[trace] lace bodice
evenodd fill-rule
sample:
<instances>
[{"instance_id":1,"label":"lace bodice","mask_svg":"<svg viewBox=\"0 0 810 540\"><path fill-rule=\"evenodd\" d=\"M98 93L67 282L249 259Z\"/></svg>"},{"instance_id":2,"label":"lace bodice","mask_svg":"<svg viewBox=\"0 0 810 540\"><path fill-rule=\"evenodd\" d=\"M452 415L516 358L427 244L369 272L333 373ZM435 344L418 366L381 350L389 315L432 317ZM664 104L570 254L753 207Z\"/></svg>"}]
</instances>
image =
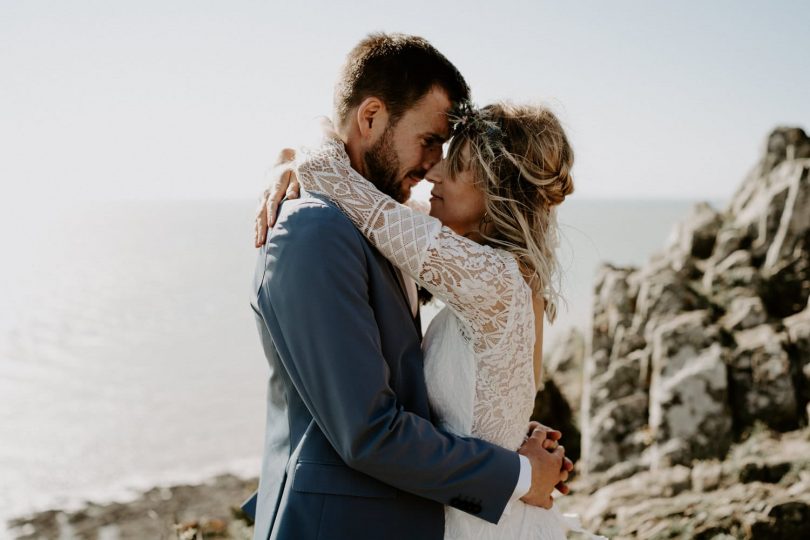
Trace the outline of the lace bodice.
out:
<instances>
[{"instance_id":1,"label":"lace bodice","mask_svg":"<svg viewBox=\"0 0 810 540\"><path fill-rule=\"evenodd\" d=\"M307 191L320 193L332 199L382 254L445 303L459 321L460 332L474 354L475 388L470 434L510 449L517 449L522 441L533 406L535 390L532 358L535 340L532 291L525 280L514 257L506 251L482 245L456 234L436 219L400 204L381 192L352 168L341 141L328 137L320 147L298 152L295 167L301 187Z\"/></svg>"}]
</instances>

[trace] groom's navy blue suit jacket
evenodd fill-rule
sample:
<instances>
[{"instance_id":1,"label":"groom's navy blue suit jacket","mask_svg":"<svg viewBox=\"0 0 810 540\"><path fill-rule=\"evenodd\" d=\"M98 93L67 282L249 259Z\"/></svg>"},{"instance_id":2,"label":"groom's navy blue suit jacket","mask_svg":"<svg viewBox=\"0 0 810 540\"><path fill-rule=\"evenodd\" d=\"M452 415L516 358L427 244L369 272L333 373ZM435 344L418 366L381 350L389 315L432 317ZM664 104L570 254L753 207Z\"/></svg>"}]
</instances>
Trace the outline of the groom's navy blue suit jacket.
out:
<instances>
[{"instance_id":1,"label":"groom's navy blue suit jacket","mask_svg":"<svg viewBox=\"0 0 810 540\"><path fill-rule=\"evenodd\" d=\"M431 422L420 345L420 331L415 325L400 276L331 201L317 195L283 203L277 222L259 256L251 301L270 372L268 389L265 446L256 509L254 540L379 539L442 539L445 503L497 523L516 485L520 467L518 454L477 439L458 437L436 428Z\"/></svg>"}]
</instances>

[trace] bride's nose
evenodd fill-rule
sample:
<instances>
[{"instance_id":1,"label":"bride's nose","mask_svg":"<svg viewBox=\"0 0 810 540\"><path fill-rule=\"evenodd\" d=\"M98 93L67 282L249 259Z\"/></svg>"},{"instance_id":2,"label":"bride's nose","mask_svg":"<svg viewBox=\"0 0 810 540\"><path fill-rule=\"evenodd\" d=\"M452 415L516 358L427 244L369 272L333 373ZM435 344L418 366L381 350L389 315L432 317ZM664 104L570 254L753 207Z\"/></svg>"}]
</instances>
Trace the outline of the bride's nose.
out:
<instances>
[{"instance_id":1,"label":"bride's nose","mask_svg":"<svg viewBox=\"0 0 810 540\"><path fill-rule=\"evenodd\" d=\"M428 171L425 176L426 180L432 183L438 183L443 182L446 168L446 160L443 159L431 167Z\"/></svg>"}]
</instances>

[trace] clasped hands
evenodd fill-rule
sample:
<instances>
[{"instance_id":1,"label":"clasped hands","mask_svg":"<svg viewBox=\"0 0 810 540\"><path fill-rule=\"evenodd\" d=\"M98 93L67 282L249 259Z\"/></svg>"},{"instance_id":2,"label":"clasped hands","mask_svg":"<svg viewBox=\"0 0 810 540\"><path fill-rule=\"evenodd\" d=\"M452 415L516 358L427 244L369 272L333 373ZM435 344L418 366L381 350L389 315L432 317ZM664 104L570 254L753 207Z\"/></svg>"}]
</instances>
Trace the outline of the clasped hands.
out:
<instances>
[{"instance_id":1,"label":"clasped hands","mask_svg":"<svg viewBox=\"0 0 810 540\"><path fill-rule=\"evenodd\" d=\"M530 491L520 499L528 504L545 508L551 508L553 504L552 492L556 489L563 494L569 493L569 487L565 484L573 467L571 460L565 457L564 447L558 443L562 436L561 432L533 421L529 425L528 433L517 453L525 456L530 460L532 468L532 479Z\"/></svg>"}]
</instances>

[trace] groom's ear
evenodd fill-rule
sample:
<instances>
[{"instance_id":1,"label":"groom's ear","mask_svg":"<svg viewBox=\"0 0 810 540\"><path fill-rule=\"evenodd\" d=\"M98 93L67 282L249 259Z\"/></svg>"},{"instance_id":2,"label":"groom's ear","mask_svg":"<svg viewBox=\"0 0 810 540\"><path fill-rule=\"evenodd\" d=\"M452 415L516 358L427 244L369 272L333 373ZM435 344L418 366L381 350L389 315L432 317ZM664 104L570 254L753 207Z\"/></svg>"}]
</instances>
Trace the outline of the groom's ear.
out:
<instances>
[{"instance_id":1,"label":"groom's ear","mask_svg":"<svg viewBox=\"0 0 810 540\"><path fill-rule=\"evenodd\" d=\"M356 116L359 132L366 143L374 142L384 132L388 122L389 117L387 109L384 104L379 98L373 97L368 97L362 101L357 110Z\"/></svg>"}]
</instances>

